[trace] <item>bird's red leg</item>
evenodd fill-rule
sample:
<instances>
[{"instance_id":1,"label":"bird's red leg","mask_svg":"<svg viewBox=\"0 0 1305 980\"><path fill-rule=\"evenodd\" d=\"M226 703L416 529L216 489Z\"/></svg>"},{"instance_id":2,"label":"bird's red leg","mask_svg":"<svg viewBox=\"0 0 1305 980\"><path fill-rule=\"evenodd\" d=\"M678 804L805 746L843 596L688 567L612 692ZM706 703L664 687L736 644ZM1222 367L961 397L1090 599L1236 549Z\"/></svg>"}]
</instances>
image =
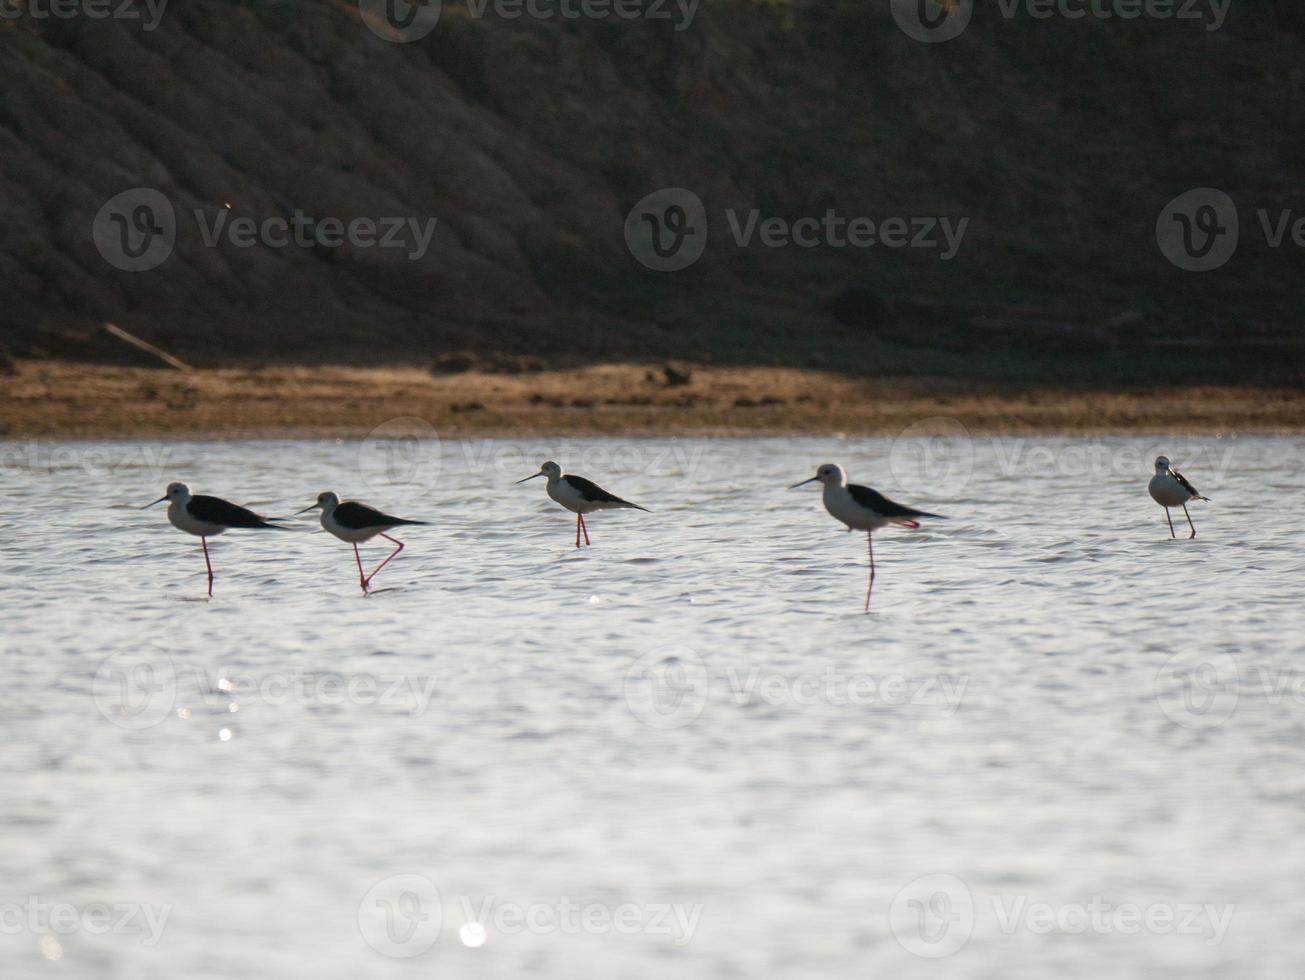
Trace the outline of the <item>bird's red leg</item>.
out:
<instances>
[{"instance_id":1,"label":"bird's red leg","mask_svg":"<svg viewBox=\"0 0 1305 980\"><path fill-rule=\"evenodd\" d=\"M211 599L213 591L214 576L209 555L207 549L205 537L201 536L201 543L205 559L208 583L208 595Z\"/></svg>"},{"instance_id":2,"label":"bird's red leg","mask_svg":"<svg viewBox=\"0 0 1305 980\"><path fill-rule=\"evenodd\" d=\"M1169 512L1169 508L1165 507L1166 518L1168 522L1171 533L1171 537L1177 538L1176 537Z\"/></svg>"},{"instance_id":3,"label":"bird's red leg","mask_svg":"<svg viewBox=\"0 0 1305 980\"><path fill-rule=\"evenodd\" d=\"M360 585L365 595L368 587L368 582L363 569L357 543L353 543L353 547L355 552L355 556L360 578Z\"/></svg>"},{"instance_id":4,"label":"bird's red leg","mask_svg":"<svg viewBox=\"0 0 1305 980\"><path fill-rule=\"evenodd\" d=\"M587 526L584 521L582 513L578 515L580 526L584 534L584 541L585 545L589 545L590 543L587 532Z\"/></svg>"},{"instance_id":5,"label":"bird's red leg","mask_svg":"<svg viewBox=\"0 0 1305 980\"><path fill-rule=\"evenodd\" d=\"M1188 521L1191 532L1188 539L1196 537L1195 527L1191 519L1185 503L1183 505L1184 513Z\"/></svg>"},{"instance_id":6,"label":"bird's red leg","mask_svg":"<svg viewBox=\"0 0 1305 980\"><path fill-rule=\"evenodd\" d=\"M869 561L869 578L865 606L865 611L868 613L870 607L871 595L875 574L875 567L873 554L872 533L867 533Z\"/></svg>"},{"instance_id":7,"label":"bird's red leg","mask_svg":"<svg viewBox=\"0 0 1305 980\"><path fill-rule=\"evenodd\" d=\"M382 562L377 567L365 581L368 586L378 573L404 549L405 544L383 533L380 536L396 545L395 550Z\"/></svg>"}]
</instances>

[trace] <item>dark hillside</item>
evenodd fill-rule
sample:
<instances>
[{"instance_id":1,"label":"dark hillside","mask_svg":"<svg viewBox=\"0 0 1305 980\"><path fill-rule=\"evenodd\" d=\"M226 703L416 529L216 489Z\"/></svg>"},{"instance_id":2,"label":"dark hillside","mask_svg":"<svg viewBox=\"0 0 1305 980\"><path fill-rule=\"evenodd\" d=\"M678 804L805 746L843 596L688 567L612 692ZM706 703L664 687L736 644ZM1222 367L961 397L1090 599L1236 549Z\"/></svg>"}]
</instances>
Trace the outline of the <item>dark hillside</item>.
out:
<instances>
[{"instance_id":1,"label":"dark hillside","mask_svg":"<svg viewBox=\"0 0 1305 980\"><path fill-rule=\"evenodd\" d=\"M0 341L13 355L131 361L136 355L97 329L108 319L197 364L425 362L442 351L467 348L539 355L552 363L665 356L893 373L1080 380L1189 375L1210 380L1300 380L1304 247L1267 244L1256 209L1305 215L1305 44L1294 5L1234 2L1225 22L1007 17L985 2L960 38L926 45L897 28L885 2L762 3L705 0L690 22L478 18L449 0L431 34L410 44L386 43L365 26L355 4L317 0L172 0L154 31L130 21L22 17L0 21ZM726 211L770 217L968 220L953 258L940 248L735 245ZM203 227L225 217L438 219L429 251L355 246L205 245ZM1157 220L1171 198L1199 186L1222 189L1236 202L1241 242L1228 263L1209 273L1176 269L1156 245ZM710 232L702 258L681 272L653 272L633 259L624 234L627 212L662 187L688 188L703 200ZM96 214L113 195L139 186L158 190L176 211L175 250L154 270L134 273L113 268L91 237ZM845 324L831 315L841 294Z\"/></svg>"}]
</instances>

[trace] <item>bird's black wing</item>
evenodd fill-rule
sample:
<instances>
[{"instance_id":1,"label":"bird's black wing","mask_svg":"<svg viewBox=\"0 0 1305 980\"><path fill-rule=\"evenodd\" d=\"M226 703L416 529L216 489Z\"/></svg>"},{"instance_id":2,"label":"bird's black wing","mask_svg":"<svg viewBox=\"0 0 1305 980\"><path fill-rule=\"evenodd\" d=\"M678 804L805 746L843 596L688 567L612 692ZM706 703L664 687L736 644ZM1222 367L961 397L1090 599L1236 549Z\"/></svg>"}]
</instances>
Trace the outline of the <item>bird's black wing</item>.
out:
<instances>
[{"instance_id":1,"label":"bird's black wing","mask_svg":"<svg viewBox=\"0 0 1305 980\"><path fill-rule=\"evenodd\" d=\"M260 516L251 511L220 498L204 495L195 495L190 498L186 505L188 513L199 520L226 527L283 529L267 522Z\"/></svg>"},{"instance_id":2,"label":"bird's black wing","mask_svg":"<svg viewBox=\"0 0 1305 980\"><path fill-rule=\"evenodd\" d=\"M338 505L333 514L337 522L348 528L360 530L367 528L425 524L427 522L402 519L388 515L360 502L347 501Z\"/></svg>"},{"instance_id":3,"label":"bird's black wing","mask_svg":"<svg viewBox=\"0 0 1305 980\"><path fill-rule=\"evenodd\" d=\"M1177 471L1171 468L1170 472L1180 485L1193 497L1204 499L1189 481L1181 474Z\"/></svg>"},{"instance_id":4,"label":"bird's black wing","mask_svg":"<svg viewBox=\"0 0 1305 980\"><path fill-rule=\"evenodd\" d=\"M567 474L564 478L581 496L585 500L589 502L618 503L635 509L646 510L646 509L614 495L585 478L570 474Z\"/></svg>"},{"instance_id":5,"label":"bird's black wing","mask_svg":"<svg viewBox=\"0 0 1305 980\"><path fill-rule=\"evenodd\" d=\"M903 506L892 501L873 489L858 485L849 484L847 488L856 503L873 511L884 517L908 519L919 517L941 518L941 516Z\"/></svg>"}]
</instances>

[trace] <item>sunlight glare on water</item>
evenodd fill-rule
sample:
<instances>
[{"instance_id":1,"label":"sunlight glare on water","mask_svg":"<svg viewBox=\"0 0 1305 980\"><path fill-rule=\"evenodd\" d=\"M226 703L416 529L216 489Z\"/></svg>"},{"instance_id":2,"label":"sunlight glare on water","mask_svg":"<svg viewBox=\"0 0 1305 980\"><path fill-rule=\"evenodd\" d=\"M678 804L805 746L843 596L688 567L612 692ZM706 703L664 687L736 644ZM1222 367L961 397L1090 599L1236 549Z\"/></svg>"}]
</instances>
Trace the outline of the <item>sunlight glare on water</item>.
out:
<instances>
[{"instance_id":1,"label":"sunlight glare on water","mask_svg":"<svg viewBox=\"0 0 1305 980\"><path fill-rule=\"evenodd\" d=\"M0 746L6 804L0 812L0 974L8 980L53 975L109 977L422 976L655 976L1294 977L1305 954L1304 856L1295 842L1305 827L1305 675L1301 674L1305 513L1299 505L1303 439L980 439L914 446L880 439L606 440L400 444L384 467L356 441L0 444L0 583L6 675ZM284 532L232 532L212 541L216 598L207 602L199 542L169 527L163 506L141 511L172 480L284 517L328 488L432 525L394 532L408 547L361 597L351 550L305 516ZM824 514L817 486L785 490L827 460L900 502L947 515L917 532L881 532L873 612L864 616L865 543ZM541 480L513 487L548 457L651 509L591 515L591 549L575 550L573 518L546 498ZM1191 507L1199 537L1173 539L1145 486L1162 451L1213 501ZM388 554L383 541L362 546L369 566Z\"/></svg>"}]
</instances>

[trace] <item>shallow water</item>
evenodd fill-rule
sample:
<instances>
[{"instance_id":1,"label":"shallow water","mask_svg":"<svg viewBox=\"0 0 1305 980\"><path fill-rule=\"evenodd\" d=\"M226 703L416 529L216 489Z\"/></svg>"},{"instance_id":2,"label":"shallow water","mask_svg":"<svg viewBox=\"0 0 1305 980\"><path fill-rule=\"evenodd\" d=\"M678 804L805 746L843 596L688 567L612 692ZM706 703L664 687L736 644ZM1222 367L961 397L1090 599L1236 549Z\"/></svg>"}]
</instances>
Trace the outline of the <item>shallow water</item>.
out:
<instances>
[{"instance_id":1,"label":"shallow water","mask_svg":"<svg viewBox=\"0 0 1305 980\"><path fill-rule=\"evenodd\" d=\"M7 699L0 721L0 975L109 977L609 976L1296 977L1304 955L1305 677L1301 672L1305 519L1298 503L1304 440L861 440L857 439L450 442L0 443L0 579ZM212 542L216 597L206 602L199 543L169 527L162 507L140 511L172 479L284 516L329 487L434 525L398 535L409 545L362 598L349 548L304 522L293 532L233 532ZM824 461L843 462L855 479L949 519L877 536L874 610L862 615L866 545L823 514L816 485L785 491ZM654 510L593 515L590 550L573 548L574 523L533 483L513 485L549 457ZM1145 485L1162 450L1215 502L1192 507L1199 537L1172 539Z\"/></svg>"}]
</instances>

